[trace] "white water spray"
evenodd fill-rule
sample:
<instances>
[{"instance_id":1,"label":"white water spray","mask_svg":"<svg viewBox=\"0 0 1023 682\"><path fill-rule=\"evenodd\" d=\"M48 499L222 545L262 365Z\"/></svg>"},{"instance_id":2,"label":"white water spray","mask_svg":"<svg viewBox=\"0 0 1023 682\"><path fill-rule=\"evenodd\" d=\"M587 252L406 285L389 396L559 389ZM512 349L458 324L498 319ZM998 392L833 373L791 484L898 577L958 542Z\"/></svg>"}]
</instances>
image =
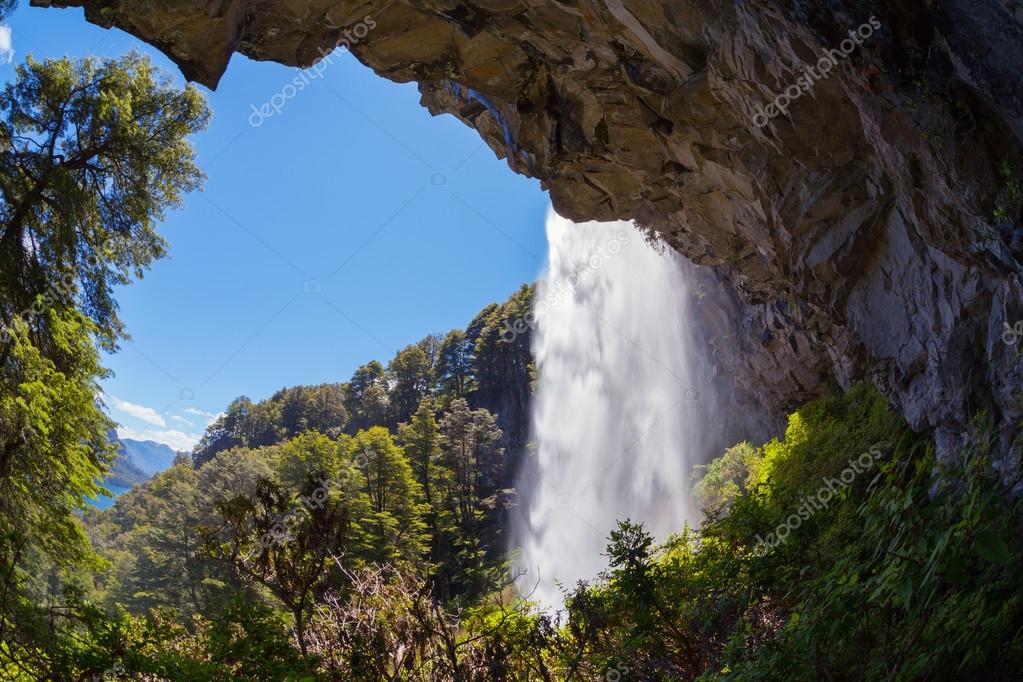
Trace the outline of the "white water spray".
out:
<instances>
[{"instance_id":1,"label":"white water spray","mask_svg":"<svg viewBox=\"0 0 1023 682\"><path fill-rule=\"evenodd\" d=\"M701 398L691 332L687 329L689 302L682 267L672 253L657 253L630 222L575 224L551 211L546 219L550 261L536 292L534 350L539 373L533 418L538 457L535 477L523 484L530 487L528 512L517 537L522 549L519 588L544 606L558 608L564 603L560 586L570 590L578 579L593 579L607 564L606 539L618 520L632 519L661 539L697 517L689 495L691 467L697 457L700 426L695 405Z\"/></svg>"}]
</instances>

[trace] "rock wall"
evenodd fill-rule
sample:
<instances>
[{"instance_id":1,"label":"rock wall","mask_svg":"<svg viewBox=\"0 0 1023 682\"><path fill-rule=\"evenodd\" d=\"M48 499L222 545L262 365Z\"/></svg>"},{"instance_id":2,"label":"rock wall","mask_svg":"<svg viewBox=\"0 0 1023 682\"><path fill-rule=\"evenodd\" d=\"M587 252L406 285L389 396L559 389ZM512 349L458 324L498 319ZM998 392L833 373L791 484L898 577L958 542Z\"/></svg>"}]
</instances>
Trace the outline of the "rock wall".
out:
<instances>
[{"instance_id":1,"label":"rock wall","mask_svg":"<svg viewBox=\"0 0 1023 682\"><path fill-rule=\"evenodd\" d=\"M188 77L215 88L233 53L307 67L340 43L386 79L419 82L423 104L434 113L451 113L469 124L515 171L541 178L559 212L574 219L636 219L696 263L713 266L718 280L742 298L727 312L739 352L723 351L723 363L754 393L779 405L813 395L827 374L843 385L864 377L876 381L902 409L914 428L935 430L944 446L953 446L968 416L986 409L1005 427L1020 423L1023 373L1012 327L1023 318L1021 287L1023 139L1023 4L1018 0L825 0L821 1L609 0L32 0L37 5L84 6L89 21L130 31L167 53Z\"/></svg>"}]
</instances>

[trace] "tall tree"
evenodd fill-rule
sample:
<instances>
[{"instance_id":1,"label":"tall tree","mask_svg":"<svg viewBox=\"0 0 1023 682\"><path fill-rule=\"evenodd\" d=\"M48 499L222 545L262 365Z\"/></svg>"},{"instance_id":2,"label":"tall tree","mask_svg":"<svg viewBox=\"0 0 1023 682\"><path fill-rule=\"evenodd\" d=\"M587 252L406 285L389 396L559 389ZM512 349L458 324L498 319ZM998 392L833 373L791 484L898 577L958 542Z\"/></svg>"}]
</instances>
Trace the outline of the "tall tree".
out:
<instances>
[{"instance_id":1,"label":"tall tree","mask_svg":"<svg viewBox=\"0 0 1023 682\"><path fill-rule=\"evenodd\" d=\"M114 454L105 434L112 424L95 405L96 379L101 373L98 354L88 335L93 326L87 319L70 311L48 311L47 327L50 333L51 353L62 357L63 372L31 342L27 323L15 320L0 388L0 651L7 645L7 637L16 633L19 626L10 613L21 596L30 590L38 576L25 565L30 557L41 555L48 561L65 566L84 556L88 548L74 513L84 507L86 497L98 495L98 483Z\"/></svg>"},{"instance_id":2,"label":"tall tree","mask_svg":"<svg viewBox=\"0 0 1023 682\"><path fill-rule=\"evenodd\" d=\"M431 366L428 356L420 345L412 345L400 350L388 365L387 374L390 391L390 415L389 426L394 428L400 423L407 422L418 407L420 402L428 393L431 382Z\"/></svg>"},{"instance_id":3,"label":"tall tree","mask_svg":"<svg viewBox=\"0 0 1023 682\"><path fill-rule=\"evenodd\" d=\"M443 463L454 472L455 482L452 501L456 509L460 527L465 535L475 536L482 501L495 488L495 473L500 467L501 449L497 446L501 433L492 414L483 409L472 411L464 399L455 399L451 404L449 412L442 418L440 426L444 437Z\"/></svg>"},{"instance_id":4,"label":"tall tree","mask_svg":"<svg viewBox=\"0 0 1023 682\"><path fill-rule=\"evenodd\" d=\"M379 361L372 361L357 369L345 388L344 406L350 419L344 432L352 434L376 425L383 425L386 420L389 400L385 369Z\"/></svg>"},{"instance_id":5,"label":"tall tree","mask_svg":"<svg viewBox=\"0 0 1023 682\"><path fill-rule=\"evenodd\" d=\"M424 399L420 404L410 423L402 425L399 435L406 457L410 463L423 490L426 504L433 506L437 476L436 469L439 465L441 434L434 415L434 406L430 400Z\"/></svg>"},{"instance_id":6,"label":"tall tree","mask_svg":"<svg viewBox=\"0 0 1023 682\"><path fill-rule=\"evenodd\" d=\"M430 334L419 341L416 345L423 350L426 356L428 365L431 369L434 368L437 362L440 349L443 339L436 334ZM432 373L431 378L432 381Z\"/></svg>"},{"instance_id":7,"label":"tall tree","mask_svg":"<svg viewBox=\"0 0 1023 682\"><path fill-rule=\"evenodd\" d=\"M342 446L359 468L365 480L365 491L370 499L371 507L366 526L374 538L375 551L370 557L377 561L405 560L418 561L426 551L429 539L424 518L428 509L423 501L422 487L416 479L411 466L387 429L382 427L373 427L352 437L342 437Z\"/></svg>"},{"instance_id":8,"label":"tall tree","mask_svg":"<svg viewBox=\"0 0 1023 682\"><path fill-rule=\"evenodd\" d=\"M462 330L453 330L446 335L440 345L434 371L434 377L437 393L446 401L458 398L465 398L475 387L473 372L474 344Z\"/></svg>"},{"instance_id":9,"label":"tall tree","mask_svg":"<svg viewBox=\"0 0 1023 682\"><path fill-rule=\"evenodd\" d=\"M210 115L203 98L193 87L178 88L137 53L117 60L27 60L0 94L0 526L0 668L14 652L37 651L28 617L43 600L26 590L40 571L25 564L30 555L65 565L85 552L76 512L92 494L111 457L104 436L111 425L95 398L103 374L95 344L111 352L125 335L111 291L139 277L166 249L155 228L166 208L179 205L183 193L199 188L202 179L187 136L204 128Z\"/></svg>"},{"instance_id":10,"label":"tall tree","mask_svg":"<svg viewBox=\"0 0 1023 682\"><path fill-rule=\"evenodd\" d=\"M503 447L514 456L523 452L529 437L530 410L535 369L531 351L532 328L528 322L534 295L534 287L524 285L503 304L492 309L489 315L477 316L466 335L475 339L474 372L478 387L471 397L471 406L486 409L498 416L498 424L503 432ZM505 478L509 481L515 474L517 462L511 459L507 464ZM509 328L516 333L508 334Z\"/></svg>"},{"instance_id":11,"label":"tall tree","mask_svg":"<svg viewBox=\"0 0 1023 682\"><path fill-rule=\"evenodd\" d=\"M117 60L31 60L17 68L15 79L0 93L0 196L4 202L0 209L0 314L6 327L16 315L30 320L37 343L45 337L47 317L26 315L41 296L49 308L80 308L95 324L95 335L105 349L112 350L124 332L112 295L113 288L141 275L154 259L164 256L166 244L155 228L167 208L180 204L182 194L200 187L202 176L194 163L194 150L185 137L206 127L210 115L202 96L191 86L179 90L141 55L133 54ZM0 359L6 356L8 345L5 341Z\"/></svg>"}]
</instances>

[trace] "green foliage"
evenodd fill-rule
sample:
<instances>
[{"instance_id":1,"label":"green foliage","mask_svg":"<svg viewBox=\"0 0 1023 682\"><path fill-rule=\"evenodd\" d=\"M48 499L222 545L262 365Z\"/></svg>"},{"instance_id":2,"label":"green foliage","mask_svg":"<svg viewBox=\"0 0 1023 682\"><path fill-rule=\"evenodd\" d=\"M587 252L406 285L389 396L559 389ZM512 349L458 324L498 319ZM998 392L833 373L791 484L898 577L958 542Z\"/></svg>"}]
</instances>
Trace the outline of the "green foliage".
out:
<instances>
[{"instance_id":1,"label":"green foliage","mask_svg":"<svg viewBox=\"0 0 1023 682\"><path fill-rule=\"evenodd\" d=\"M112 351L125 335L110 291L140 276L166 249L154 226L167 208L179 205L183 193L197 188L202 180L187 136L204 128L210 114L202 97L194 88L177 88L142 56L133 54L118 60L27 60L0 96L0 415L0 670L22 678L73 679L69 657L84 649L78 644L83 628L96 639L109 635L109 624L83 603L73 569L97 569L78 519L86 498L95 496L115 454L105 435L113 425L101 410L97 380L104 376L96 346Z\"/></svg>"},{"instance_id":2,"label":"green foliage","mask_svg":"<svg viewBox=\"0 0 1023 682\"><path fill-rule=\"evenodd\" d=\"M933 679L952 674L961 679L1008 679L1023 659L1023 634L1018 627L1023 609L1017 590L1023 546L1019 541L1023 508L992 468L993 443L987 440L988 429L981 428L961 457L961 466L936 465L929 442L906 437L877 477L861 493L844 500L844 525L814 539L803 551L806 564L800 569L799 598L791 613L800 617L777 635L781 656L796 656L807 662L806 671L816 670L817 675L837 676L856 669L875 679ZM795 566L776 566L776 575L795 577ZM828 658L815 660L814 651L832 651ZM934 478L935 466L942 475Z\"/></svg>"},{"instance_id":3,"label":"green foliage","mask_svg":"<svg viewBox=\"0 0 1023 682\"><path fill-rule=\"evenodd\" d=\"M440 395L453 399L467 397L476 387L473 369L474 353L474 345L467 337L466 333L460 330L453 330L446 335L440 345L436 364L434 370L434 382Z\"/></svg>"},{"instance_id":4,"label":"green foliage","mask_svg":"<svg viewBox=\"0 0 1023 682\"><path fill-rule=\"evenodd\" d=\"M400 423L407 422L415 411L423 398L427 396L432 384L432 366L430 358L420 345L412 345L398 352L387 367L387 377L389 385L390 427L395 428Z\"/></svg>"},{"instance_id":5,"label":"green foliage","mask_svg":"<svg viewBox=\"0 0 1023 682\"><path fill-rule=\"evenodd\" d=\"M28 662L36 656L37 638L45 633L46 613L37 606L45 602L50 583L71 566L96 568L76 513L84 507L84 498L98 494L98 484L113 454L105 438L111 422L95 407L96 377L101 374L97 352L89 335L94 326L87 318L71 311L50 311L46 313L51 361L32 341L27 323L13 320L0 382L0 596L0 670L18 669L23 661L34 669L45 662Z\"/></svg>"},{"instance_id":6,"label":"green foliage","mask_svg":"<svg viewBox=\"0 0 1023 682\"><path fill-rule=\"evenodd\" d=\"M31 60L17 68L15 79L0 93L0 141L0 193L3 199L0 245L0 305L5 326L44 295L52 307L79 307L95 324L94 333L105 349L113 349L123 332L111 294L112 287L140 277L153 260L165 254L165 243L154 228L166 208L179 205L182 194L199 187L202 177L194 163L194 152L186 137L205 128L210 114L203 98L191 85L180 90L138 53L115 60ZM45 334L45 316L35 318L36 333Z\"/></svg>"},{"instance_id":7,"label":"green foliage","mask_svg":"<svg viewBox=\"0 0 1023 682\"><path fill-rule=\"evenodd\" d=\"M409 423L402 426L399 430L399 437L404 448L404 452L422 488L426 505L433 505L435 496L448 478L443 471L438 469L441 452L441 435L434 413L434 408L430 400L423 400Z\"/></svg>"},{"instance_id":8,"label":"green foliage","mask_svg":"<svg viewBox=\"0 0 1023 682\"><path fill-rule=\"evenodd\" d=\"M909 432L871 388L859 387L847 394L809 403L790 417L786 436L757 449L742 445L709 466L702 487L709 499L731 501L726 510L721 504L697 534L684 533L654 551L642 533L628 524L612 535L611 568L603 583L578 590L569 609L571 634L582 644L588 641L597 667L619 657L644 679L677 679L702 674L702 679L945 679L1008 679L1023 659L1022 604L1016 592L1022 549L1023 510L989 460L999 449L982 424L953 469L936 464L929 440ZM763 542L786 523L791 527L784 543Z\"/></svg>"},{"instance_id":9,"label":"green foliage","mask_svg":"<svg viewBox=\"0 0 1023 682\"><path fill-rule=\"evenodd\" d=\"M358 368L345 388L345 404L351 419L346 432L353 433L377 425L384 425L389 411L389 398L386 379L386 372L382 364L377 361L372 361Z\"/></svg>"},{"instance_id":10,"label":"green foliage","mask_svg":"<svg viewBox=\"0 0 1023 682\"><path fill-rule=\"evenodd\" d=\"M267 400L255 404L245 396L238 397L229 405L224 414L207 427L202 439L194 450L193 458L197 466L201 466L223 451L239 446L252 448L272 445L309 431L318 431L325 434L338 435L349 421L344 396L344 387L339 384L324 384L316 386L300 386L280 390Z\"/></svg>"},{"instance_id":11,"label":"green foliage","mask_svg":"<svg viewBox=\"0 0 1023 682\"><path fill-rule=\"evenodd\" d=\"M33 652L22 652L18 666L0 667L5 679L116 680L123 679L172 680L176 682L214 682L273 680L310 681L317 680L315 659L302 656L291 644L288 631L280 616L267 607L239 600L230 601L214 621L196 617L188 629L171 618L166 610L157 610L144 617L123 613L107 614L73 592L67 594L64 607L51 613L46 628L47 648Z\"/></svg>"},{"instance_id":12,"label":"green foliage","mask_svg":"<svg viewBox=\"0 0 1023 682\"><path fill-rule=\"evenodd\" d=\"M523 286L503 304L487 307L469 324L465 336L475 347L473 367L477 390L468 398L474 406L485 408L501 417L500 427L505 431L506 445L509 452L518 453L527 441L534 369L531 348L532 329L528 321L532 319L532 306L535 290L534 286Z\"/></svg>"},{"instance_id":13,"label":"green foliage","mask_svg":"<svg viewBox=\"0 0 1023 682\"><path fill-rule=\"evenodd\" d=\"M423 492L408 461L388 430L382 427L374 427L353 437L342 437L341 446L356 463L365 480L364 491L370 502L370 511L364 522L373 539L372 559L381 562L400 560L416 561L425 553L429 540L424 519L428 508L423 502Z\"/></svg>"},{"instance_id":14,"label":"green foliage","mask_svg":"<svg viewBox=\"0 0 1023 682\"><path fill-rule=\"evenodd\" d=\"M759 468L763 460L762 452L747 441L726 449L724 454L707 465L696 467L696 472L702 474L694 485L694 495L703 512L713 518L726 513L734 499L748 492L745 486L747 481L759 479Z\"/></svg>"},{"instance_id":15,"label":"green foliage","mask_svg":"<svg viewBox=\"0 0 1023 682\"><path fill-rule=\"evenodd\" d=\"M102 374L97 353L89 337L93 324L76 313L51 311L46 315L50 336L50 353L58 362L46 357L31 341L27 323L14 320L0 390L0 559L7 570L17 565L31 546L60 563L81 556L85 549L82 533L73 512L84 508L84 498L98 494L97 482L114 454L105 436L112 423L95 407L96 377ZM57 363L67 368L61 372Z\"/></svg>"},{"instance_id":16,"label":"green foliage","mask_svg":"<svg viewBox=\"0 0 1023 682\"><path fill-rule=\"evenodd\" d=\"M998 222L1011 222L1018 216L1023 206L1023 187L1018 173L1011 162L1006 158L1000 167L998 172L1000 183L994 213L994 219Z\"/></svg>"}]
</instances>

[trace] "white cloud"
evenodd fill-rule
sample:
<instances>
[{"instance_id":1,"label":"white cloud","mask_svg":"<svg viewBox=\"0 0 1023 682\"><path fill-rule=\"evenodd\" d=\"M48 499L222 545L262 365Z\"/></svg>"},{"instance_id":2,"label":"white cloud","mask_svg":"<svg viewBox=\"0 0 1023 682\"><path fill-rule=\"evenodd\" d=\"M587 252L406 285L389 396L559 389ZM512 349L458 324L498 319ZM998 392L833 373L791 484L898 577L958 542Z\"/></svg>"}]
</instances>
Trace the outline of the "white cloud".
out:
<instances>
[{"instance_id":1,"label":"white cloud","mask_svg":"<svg viewBox=\"0 0 1023 682\"><path fill-rule=\"evenodd\" d=\"M193 422L190 421L178 415L172 415L171 418L173 420L184 424L188 426L194 426Z\"/></svg>"},{"instance_id":2,"label":"white cloud","mask_svg":"<svg viewBox=\"0 0 1023 682\"><path fill-rule=\"evenodd\" d=\"M4 64L12 62L14 54L12 39L12 29L8 26L0 26L0 63Z\"/></svg>"},{"instance_id":3,"label":"white cloud","mask_svg":"<svg viewBox=\"0 0 1023 682\"><path fill-rule=\"evenodd\" d=\"M223 412L217 413L208 412L195 408L184 408L183 412L193 415L205 418L207 425L211 423L223 415Z\"/></svg>"},{"instance_id":4,"label":"white cloud","mask_svg":"<svg viewBox=\"0 0 1023 682\"><path fill-rule=\"evenodd\" d=\"M107 398L116 410L120 412L136 418L146 423L161 427L166 427L166 422L163 417L152 408L124 401L110 394L105 394Z\"/></svg>"},{"instance_id":5,"label":"white cloud","mask_svg":"<svg viewBox=\"0 0 1023 682\"><path fill-rule=\"evenodd\" d=\"M142 441L149 440L164 444L177 451L191 451L198 442L202 436L195 434L188 434L174 429L164 430L147 429L140 431L128 427L118 426L117 431L118 437Z\"/></svg>"}]
</instances>

